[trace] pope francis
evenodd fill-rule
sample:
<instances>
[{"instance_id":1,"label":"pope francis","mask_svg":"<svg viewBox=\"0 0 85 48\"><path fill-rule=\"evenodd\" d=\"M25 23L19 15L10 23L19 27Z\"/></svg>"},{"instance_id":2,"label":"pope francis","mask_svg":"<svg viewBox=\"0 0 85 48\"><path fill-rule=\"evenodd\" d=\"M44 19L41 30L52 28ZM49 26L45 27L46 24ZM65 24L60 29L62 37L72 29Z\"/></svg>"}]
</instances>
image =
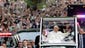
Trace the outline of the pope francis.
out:
<instances>
[{"instance_id":1,"label":"pope francis","mask_svg":"<svg viewBox=\"0 0 85 48\"><path fill-rule=\"evenodd\" d=\"M61 43L63 40L67 35L66 35L60 31L59 32L59 28L56 24L56 26L54 26L53 31L49 32L47 36L48 43Z\"/></svg>"}]
</instances>

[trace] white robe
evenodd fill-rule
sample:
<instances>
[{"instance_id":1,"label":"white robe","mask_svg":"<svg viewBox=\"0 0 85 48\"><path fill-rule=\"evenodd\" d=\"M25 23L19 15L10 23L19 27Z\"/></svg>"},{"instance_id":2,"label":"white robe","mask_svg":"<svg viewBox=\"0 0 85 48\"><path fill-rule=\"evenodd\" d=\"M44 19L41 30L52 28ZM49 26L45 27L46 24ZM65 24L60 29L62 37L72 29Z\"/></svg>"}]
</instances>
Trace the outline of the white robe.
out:
<instances>
[{"instance_id":1,"label":"white robe","mask_svg":"<svg viewBox=\"0 0 85 48\"><path fill-rule=\"evenodd\" d=\"M64 33L63 33L60 31L56 32L52 31L53 32L49 32L47 36L48 43L61 43L64 38L65 38Z\"/></svg>"}]
</instances>

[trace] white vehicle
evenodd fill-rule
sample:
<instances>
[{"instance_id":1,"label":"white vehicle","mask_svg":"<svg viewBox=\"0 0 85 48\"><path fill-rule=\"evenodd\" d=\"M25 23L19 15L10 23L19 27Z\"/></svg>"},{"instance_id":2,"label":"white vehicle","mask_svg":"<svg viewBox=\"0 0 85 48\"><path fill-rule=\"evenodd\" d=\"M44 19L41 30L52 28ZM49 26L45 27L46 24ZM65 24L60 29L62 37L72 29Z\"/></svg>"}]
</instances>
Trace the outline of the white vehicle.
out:
<instances>
[{"instance_id":1,"label":"white vehicle","mask_svg":"<svg viewBox=\"0 0 85 48\"><path fill-rule=\"evenodd\" d=\"M67 17L67 18L42 18L42 21L41 21L41 35L44 35L42 34L44 28L44 30L48 30L45 32L45 37L47 37L47 40L45 40L44 41L42 40L44 38L41 36L41 47L44 48L46 47L46 48L55 48L56 47L56 48L78 48L78 33L77 33L77 24L76 23L77 23L77 19L75 17L70 17L69 18ZM68 35L61 42L59 42L56 40L51 39L52 42L50 43L50 42L48 42L48 34L53 30L53 26L57 25L57 26L59 26L59 29L61 29L61 30L58 31L61 31L64 35ZM61 26L66 26L66 24L68 24L73 27L72 28L70 32L64 30L62 31L62 29L66 29L64 27L62 28ZM58 36L54 34L56 37L55 38ZM69 35L67 33L69 33ZM46 39L46 38L45 39ZM53 40L53 41L52 40ZM57 41L57 42L56 42Z\"/></svg>"}]
</instances>

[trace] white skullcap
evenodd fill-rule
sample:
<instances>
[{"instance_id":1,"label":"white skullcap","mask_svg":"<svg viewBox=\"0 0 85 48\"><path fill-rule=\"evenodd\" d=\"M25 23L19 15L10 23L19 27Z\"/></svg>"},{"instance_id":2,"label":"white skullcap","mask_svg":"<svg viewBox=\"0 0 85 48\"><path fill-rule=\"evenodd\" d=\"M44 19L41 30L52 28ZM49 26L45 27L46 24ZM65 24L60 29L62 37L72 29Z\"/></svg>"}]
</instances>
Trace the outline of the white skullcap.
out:
<instances>
[{"instance_id":1,"label":"white skullcap","mask_svg":"<svg viewBox=\"0 0 85 48\"><path fill-rule=\"evenodd\" d=\"M53 27L59 28L58 25L56 25Z\"/></svg>"}]
</instances>

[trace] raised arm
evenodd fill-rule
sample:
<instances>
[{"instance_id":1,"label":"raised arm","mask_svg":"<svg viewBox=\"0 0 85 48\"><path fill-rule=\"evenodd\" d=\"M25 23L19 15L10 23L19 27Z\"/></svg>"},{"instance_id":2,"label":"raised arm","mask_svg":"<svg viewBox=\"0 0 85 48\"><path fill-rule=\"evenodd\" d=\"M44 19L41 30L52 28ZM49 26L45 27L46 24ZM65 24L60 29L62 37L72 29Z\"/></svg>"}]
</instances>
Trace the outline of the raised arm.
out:
<instances>
[{"instance_id":1,"label":"raised arm","mask_svg":"<svg viewBox=\"0 0 85 48\"><path fill-rule=\"evenodd\" d=\"M80 35L81 34L85 34L84 30L81 28L79 30Z\"/></svg>"}]
</instances>

